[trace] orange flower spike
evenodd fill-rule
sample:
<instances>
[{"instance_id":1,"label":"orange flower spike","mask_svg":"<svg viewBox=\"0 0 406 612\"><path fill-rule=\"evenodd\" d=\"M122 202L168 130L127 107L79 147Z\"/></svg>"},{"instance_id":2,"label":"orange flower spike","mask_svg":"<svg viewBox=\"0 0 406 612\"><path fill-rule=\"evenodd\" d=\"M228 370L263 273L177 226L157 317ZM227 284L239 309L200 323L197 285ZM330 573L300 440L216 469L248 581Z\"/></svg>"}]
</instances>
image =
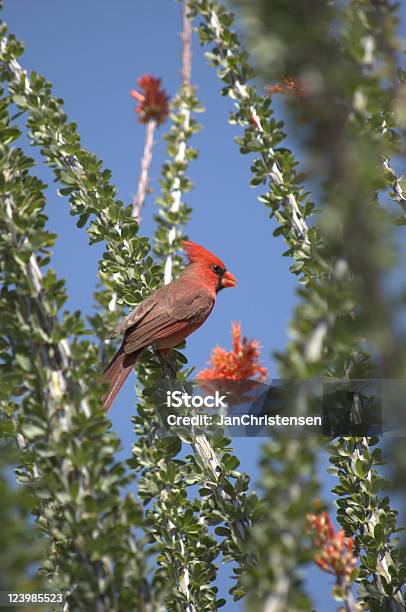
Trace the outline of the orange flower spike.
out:
<instances>
[{"instance_id":1,"label":"orange flower spike","mask_svg":"<svg viewBox=\"0 0 406 612\"><path fill-rule=\"evenodd\" d=\"M169 97L161 87L161 80L147 74L137 79L137 83L143 93L136 90L131 90L131 95L138 103L134 111L139 114L139 121L144 124L154 119L158 125L162 124L166 119L169 113Z\"/></svg>"},{"instance_id":2,"label":"orange flower spike","mask_svg":"<svg viewBox=\"0 0 406 612\"><path fill-rule=\"evenodd\" d=\"M241 340L241 327L240 323L232 323L232 338L233 342L232 349L229 353L221 347L214 347L210 361L210 367L201 371L196 378L201 381L206 380L224 379L231 380L245 380L250 379L262 382L267 378L267 368L260 365L259 360L260 354L258 341L249 341L244 336Z\"/></svg>"},{"instance_id":3,"label":"orange flower spike","mask_svg":"<svg viewBox=\"0 0 406 612\"><path fill-rule=\"evenodd\" d=\"M339 576L349 576L357 562L357 558L353 552L353 539L346 537L343 528L336 532L330 518L325 511L319 515L309 514L307 519L310 530L314 531L313 545L318 549L314 561L323 571Z\"/></svg>"}]
</instances>

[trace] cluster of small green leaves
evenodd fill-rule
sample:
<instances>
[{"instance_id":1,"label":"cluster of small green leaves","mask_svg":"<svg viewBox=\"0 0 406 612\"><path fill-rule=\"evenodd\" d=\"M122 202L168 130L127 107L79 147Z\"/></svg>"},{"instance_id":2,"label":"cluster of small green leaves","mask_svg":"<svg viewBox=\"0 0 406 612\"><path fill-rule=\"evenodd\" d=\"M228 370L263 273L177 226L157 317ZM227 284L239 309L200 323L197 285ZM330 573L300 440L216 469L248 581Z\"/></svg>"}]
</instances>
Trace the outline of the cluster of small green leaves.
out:
<instances>
[{"instance_id":1,"label":"cluster of small green leaves","mask_svg":"<svg viewBox=\"0 0 406 612\"><path fill-rule=\"evenodd\" d=\"M50 250L55 237L46 230L44 184L29 172L35 163L13 144L21 132L9 119L9 106L13 99L2 91L0 118L2 149L0 173L3 205L0 210L1 293L0 298L2 351L1 368L1 411L10 419L6 436L18 439L20 449L18 479L29 487L37 525L45 534L48 546L43 571L65 593L69 606L82 609L96 605L102 610L121 610L145 605L144 556L132 531L142 522L142 512L130 494L122 499L122 492L129 482L124 465L116 462L114 456L120 446L100 408L101 387L97 383L98 356L94 346L79 338L86 330L79 313L60 312L66 299L63 281L59 280L51 268L43 270L50 260ZM73 336L71 347L67 342Z\"/></svg>"},{"instance_id":2,"label":"cluster of small green leaves","mask_svg":"<svg viewBox=\"0 0 406 612\"><path fill-rule=\"evenodd\" d=\"M390 507L389 497L379 497L379 491L388 487L388 482L377 472L377 467L383 464L382 453L378 447L373 448L380 440L372 438L361 440L357 438L341 438L332 450L331 461L334 467L330 468L330 472L337 474L340 483L332 490L338 497L338 519L347 532L355 537L356 552L363 551L360 555L359 580L361 581L360 596L370 605L372 610L392 610L395 602L402 610L403 600L400 590L404 585L406 577L406 570L399 556L399 551L390 540L396 531L397 512Z\"/></svg>"},{"instance_id":3,"label":"cluster of small green leaves","mask_svg":"<svg viewBox=\"0 0 406 612\"><path fill-rule=\"evenodd\" d=\"M346 93L351 92L354 115L349 118L352 141L348 138L355 160L342 176L345 185L350 176L357 178L351 186L351 194L340 188L347 205L335 201L336 210L340 206L344 229L343 236L344 250L350 268L361 280L357 288L357 297L362 309L356 320L359 332L368 339L375 352L374 360L381 374L388 377L405 376L405 337L396 327L397 313L402 297L386 297L384 287L385 279L397 258L393 245L394 235L391 223L400 221L388 213L387 194L401 203L397 195L397 183L389 164L390 157L402 152L395 111L396 97L400 82L397 68L396 5L390 2L374 3L358 1L350 2L343 16L346 34L343 38L344 51L360 71L355 91L346 84ZM393 510L387 497L379 497L379 489L386 488L375 468L380 462L381 453L379 449L370 449L377 441L363 438L352 440L340 439L331 459L343 468L339 474L343 500L339 500L338 519L346 530L356 535L356 542L365 555L361 555L360 596L368 602L372 609L405 609L405 595L401 590L405 583L406 567L394 542L397 526L397 512ZM352 450L351 462L341 457L342 452ZM346 518L350 516L354 518L350 526ZM366 377L366 368L359 375Z\"/></svg>"},{"instance_id":4,"label":"cluster of small green leaves","mask_svg":"<svg viewBox=\"0 0 406 612\"><path fill-rule=\"evenodd\" d=\"M205 564L206 570L192 582L191 595L195 592L194 601L203 609L204 597L214 597L201 582L205 577L212 580L215 576L212 562L221 551L224 562L233 561L237 564L233 571L238 582L231 590L236 599L245 595L240 581L245 569L256 555L247 552L246 543L250 522L256 518L258 500L254 493L248 494L249 475L237 472L239 463L222 431L218 429L210 435L198 429L175 426L168 428L167 421L166 392L175 390L191 392L193 384L187 381L189 370L178 371L176 381L172 374L163 372L162 364L146 353L140 359L148 363L148 371L138 369L138 377L141 385L138 415L133 419L138 439L133 449L136 460L133 467L142 466L139 482L139 492L147 504L153 502L147 516L150 520L149 531L157 544L160 585L166 587L177 564L173 559L174 549L169 549L167 542L162 540L162 533L167 530L167 525L177 523L184 512L192 512L195 518L188 534L189 541L194 536L195 545L188 547L188 564L190 577ZM199 485L200 499L188 501L188 487ZM177 458L181 450L181 442L191 446L194 452L183 459ZM171 367L177 367L184 362L183 354L173 351L176 362ZM207 530L215 527L216 540L209 539ZM171 463L171 484L169 492L167 467ZM189 415L189 410L184 408L178 414ZM206 543L203 548L199 542L203 539ZM149 423L148 432L145 423ZM196 581L199 588L196 592Z\"/></svg>"},{"instance_id":5,"label":"cluster of small green leaves","mask_svg":"<svg viewBox=\"0 0 406 612\"><path fill-rule=\"evenodd\" d=\"M188 476L192 482L200 485L199 492L202 498L202 514L209 525L215 526L215 534L221 538L221 548L224 562L235 561L237 565L232 569L237 582L230 591L236 600L244 595L241 583L241 577L249 563L253 560L254 556L248 553L246 546L248 530L252 522L256 520L257 504L258 500L255 493L248 492L249 476L238 471L239 463L230 446L230 440L224 437L223 431L216 431L213 436L209 439L211 447L211 461L202 460L202 454L197 452L188 458L194 472ZM192 445L194 449L200 444L204 445L205 441L199 432L194 431Z\"/></svg>"},{"instance_id":6,"label":"cluster of small green leaves","mask_svg":"<svg viewBox=\"0 0 406 612\"><path fill-rule=\"evenodd\" d=\"M170 610L214 610L225 602L217 599L217 588L212 584L216 577L216 567L213 562L220 550L218 544L208 532L208 528L203 516L200 498L193 499L187 490L197 479L192 477L192 462L179 457L184 439L180 431L169 429L163 412L166 398L166 390L191 384L186 382L188 371L180 371L186 359L179 351L172 351L171 367L178 370L176 383L172 372L151 352L145 352L141 357L137 368L139 391L139 400L136 416L132 418L137 439L133 447L133 457L128 464L140 473L137 482L139 495L146 506L146 532L156 557L158 567L153 576L153 588Z\"/></svg>"},{"instance_id":7,"label":"cluster of small green leaves","mask_svg":"<svg viewBox=\"0 0 406 612\"><path fill-rule=\"evenodd\" d=\"M397 116L396 103L401 71L396 69L396 5L388 2L353 1L339 6L315 0L305 4L275 0L256 3L254 11L244 0L235 0L242 9L250 45L254 50L262 75L269 84L289 75L307 88L307 96L290 104L296 118L306 121L305 144L311 156L313 173L318 181L323 177L323 189L320 199L324 203L318 226L319 240L312 260L303 270L307 286L300 292L302 304L296 310L291 329L294 340L281 358L285 376L296 371L303 376L321 373L340 378L369 378L374 369L368 356L360 348L360 338L367 338L377 357L375 363L380 375L404 375L405 354L403 336L395 333L394 320L399 303L386 299L382 284L395 259L390 217L385 210L384 196L387 191L402 205L402 189L388 163L390 156L400 152L400 142L395 130ZM383 581L388 580L398 586L403 580L403 567L390 541L395 529L394 512L385 506L388 520L384 544L379 544L390 570L386 574L381 566L365 565L377 585L375 605L381 610L389 589L393 596L390 605L404 605L401 593L394 594L397 587L383 588ZM368 484L365 489L354 491L355 496L362 494L371 521L381 511L379 497L370 494L367 504ZM371 454L368 438L354 440L354 450L367 465ZM377 547L369 537L358 540L372 560ZM372 468L364 477L365 484L375 477ZM364 587L368 588L367 571L361 577ZM348 461L343 463L343 471L350 470ZM357 529L362 531L364 524L360 521ZM346 442L340 439L338 449ZM343 521L344 511L337 517Z\"/></svg>"},{"instance_id":8,"label":"cluster of small green leaves","mask_svg":"<svg viewBox=\"0 0 406 612\"><path fill-rule=\"evenodd\" d=\"M406 126L405 106L404 102L406 91L406 71L398 65L400 46L396 34L398 19L396 3L385 2L381 7L375 7L374 11L362 2L357 8L359 12L369 10L362 23L374 41L377 37L379 44L375 47L369 71L373 71L374 75L384 79L379 92L368 90L368 105L366 117L367 126L384 140L383 165L385 184L385 194L395 201L400 208L400 216L395 208L392 212L394 224L398 226L406 226L406 176L398 175L391 162L391 157L396 157L398 161L405 156L404 130ZM405 446L399 438L392 443L389 449L389 457L394 476L392 490L402 487L406 476L406 453ZM395 374L403 376L406 369L404 352L401 348L399 340L395 344L392 338L388 345L393 354L389 361L391 369L395 366ZM401 294L397 296L400 311L405 301ZM387 319L391 317L391 311L381 315ZM398 336L397 331L393 330L392 336ZM397 305L393 302L389 311ZM392 58L389 63L385 54Z\"/></svg>"},{"instance_id":9,"label":"cluster of small green leaves","mask_svg":"<svg viewBox=\"0 0 406 612\"><path fill-rule=\"evenodd\" d=\"M188 144L191 137L200 130L200 126L193 116L193 113L204 111L196 97L195 87L185 84L181 88L171 104L170 127L164 137L167 143L167 149L168 159L163 163L161 172L162 176L160 180L161 194L156 201L159 206L159 213L155 217L157 224L154 241L154 251L165 263L164 274L166 283L177 276L183 265L183 259L176 254L179 250L181 240L185 238L182 228L186 225L190 218L191 209L182 201L183 195L191 190L192 184L185 174L191 160L197 157L197 150Z\"/></svg>"},{"instance_id":10,"label":"cluster of small green leaves","mask_svg":"<svg viewBox=\"0 0 406 612\"><path fill-rule=\"evenodd\" d=\"M236 599L245 593L239 580L255 555L247 553L246 542L249 525L256 517L258 501L254 493L248 494L249 475L236 471L239 463L222 431L218 429L212 437L202 431L179 426L167 428L166 392L175 390L192 392L192 384L188 379L192 368L181 369L187 361L181 352L172 350L169 367L149 351L144 352L137 365L139 396L136 416L132 419L137 440L133 447L133 458L128 463L141 474L137 481L139 494L148 506L146 529L153 543L152 552L156 552L159 569L154 575L153 586L171 610L177 603L187 602L199 609L210 609L216 599L217 588L209 584L217 577L213 560L222 552L224 562L233 561L237 564L233 570L238 583L231 589ZM195 517L185 533L180 528L184 514ZM193 448L193 454L180 458L183 443ZM200 498L191 500L190 488L198 484ZM211 537L207 529L215 527L216 541ZM224 600L217 600L217 608L224 604ZM172 525L178 525L178 530L168 529ZM184 579L184 574L188 575L187 588ZM190 410L185 408L184 414L190 414Z\"/></svg>"},{"instance_id":11,"label":"cluster of small green leaves","mask_svg":"<svg viewBox=\"0 0 406 612\"><path fill-rule=\"evenodd\" d=\"M236 582L229 591L236 600L246 596L246 591L242 580L251 564L256 562L255 552L249 551L247 546L249 530L258 518L261 510L256 493L249 490L250 479L247 473L238 471L239 461L230 445L230 439L226 438L222 429L217 427L209 436L196 428L178 433L193 447L194 455L187 456L187 481L200 486L199 491L202 501L201 510L203 519L211 526L215 527L214 531L219 540L224 562L234 562L233 572Z\"/></svg>"}]
</instances>

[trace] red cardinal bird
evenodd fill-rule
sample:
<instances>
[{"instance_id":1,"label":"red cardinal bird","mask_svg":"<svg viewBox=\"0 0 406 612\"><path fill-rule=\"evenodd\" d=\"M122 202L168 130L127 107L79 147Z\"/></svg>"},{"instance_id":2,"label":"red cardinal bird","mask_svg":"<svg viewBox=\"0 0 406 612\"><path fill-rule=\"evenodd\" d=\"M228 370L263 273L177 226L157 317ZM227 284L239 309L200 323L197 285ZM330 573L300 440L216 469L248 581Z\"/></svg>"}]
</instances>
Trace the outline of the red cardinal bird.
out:
<instances>
[{"instance_id":1,"label":"red cardinal bird","mask_svg":"<svg viewBox=\"0 0 406 612\"><path fill-rule=\"evenodd\" d=\"M103 378L109 385L109 390L104 399L104 409L108 411L141 352L150 345L163 352L176 346L203 324L212 310L216 300L216 293L226 287L234 287L237 282L235 277L227 271L223 262L203 247L192 242L186 241L181 243L190 263L176 280L158 290L138 305L114 330L111 336L124 334L121 346L104 371Z\"/></svg>"}]
</instances>

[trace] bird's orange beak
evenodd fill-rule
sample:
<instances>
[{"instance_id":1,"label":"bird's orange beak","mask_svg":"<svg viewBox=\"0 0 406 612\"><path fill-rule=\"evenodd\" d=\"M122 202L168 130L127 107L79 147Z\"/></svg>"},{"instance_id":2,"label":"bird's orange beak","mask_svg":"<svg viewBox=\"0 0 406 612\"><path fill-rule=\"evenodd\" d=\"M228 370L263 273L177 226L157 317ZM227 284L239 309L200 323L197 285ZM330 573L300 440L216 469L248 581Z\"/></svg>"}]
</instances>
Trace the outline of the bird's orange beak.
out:
<instances>
[{"instance_id":1,"label":"bird's orange beak","mask_svg":"<svg viewBox=\"0 0 406 612\"><path fill-rule=\"evenodd\" d=\"M237 280L234 275L227 271L223 275L222 279L222 283L221 283L223 288L231 287L235 287L237 283Z\"/></svg>"}]
</instances>

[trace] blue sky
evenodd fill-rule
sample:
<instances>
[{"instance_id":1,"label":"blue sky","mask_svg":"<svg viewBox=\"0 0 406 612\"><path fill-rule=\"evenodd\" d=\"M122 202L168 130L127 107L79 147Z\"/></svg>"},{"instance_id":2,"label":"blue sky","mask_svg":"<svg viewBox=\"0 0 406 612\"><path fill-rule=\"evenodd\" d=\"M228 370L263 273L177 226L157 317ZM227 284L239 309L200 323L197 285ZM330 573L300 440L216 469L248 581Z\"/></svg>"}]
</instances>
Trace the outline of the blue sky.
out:
<instances>
[{"instance_id":1,"label":"blue sky","mask_svg":"<svg viewBox=\"0 0 406 612\"><path fill-rule=\"evenodd\" d=\"M110 169L120 198L129 204L135 193L144 138L144 127L138 123L130 93L140 75L149 73L162 78L165 89L173 96L180 83L180 4L166 0L123 0L113 3L106 0L91 0L64 2L52 0L5 0L4 19L27 48L22 60L25 68L33 69L52 82L55 95L65 100L65 109L70 119L77 122L84 146L97 154ZM190 362L200 369L204 367L215 344L230 347L230 321L241 321L244 333L250 338L260 339L262 348L262 361L269 369L270 378L278 377L272 352L284 348L287 338L287 328L295 303L296 279L289 272L289 260L281 256L286 247L281 239L271 236L275 223L269 220L267 209L255 199L260 192L250 187L250 163L248 157L240 155L233 138L241 132L226 122L232 103L220 95L220 83L213 68L209 67L199 44L194 40L193 79L206 112L198 117L205 127L192 143L200 150L200 157L190 165L189 175L196 186L186 199L193 208L192 220L187 229L190 238L214 251L239 279L238 288L221 292L214 311L205 325L188 340L186 352ZM38 173L49 185L47 211L50 229L59 235L54 252L53 264L60 277L66 278L69 295L68 307L90 313L98 263L103 248L99 245L88 248L86 232L76 228L75 221L69 214L67 201L58 196L49 171L42 167ZM133 438L130 420L134 403L132 378L117 400L111 413L112 422L124 445L123 457L129 455ZM151 174L153 192L149 197L143 211L140 234L152 236L154 229L155 197L159 192L157 181L164 153L163 128L159 128ZM309 588L315 595L318 610L328 611L337 608L329 595L331 581L317 569L309 571ZM256 464L260 440L236 438L235 446L242 468L257 478ZM221 587L229 585L227 565L221 572ZM225 610L240 610L242 605L229 602ZM326 493L333 482L325 478ZM288 138L286 144L294 146L294 141Z\"/></svg>"}]
</instances>

